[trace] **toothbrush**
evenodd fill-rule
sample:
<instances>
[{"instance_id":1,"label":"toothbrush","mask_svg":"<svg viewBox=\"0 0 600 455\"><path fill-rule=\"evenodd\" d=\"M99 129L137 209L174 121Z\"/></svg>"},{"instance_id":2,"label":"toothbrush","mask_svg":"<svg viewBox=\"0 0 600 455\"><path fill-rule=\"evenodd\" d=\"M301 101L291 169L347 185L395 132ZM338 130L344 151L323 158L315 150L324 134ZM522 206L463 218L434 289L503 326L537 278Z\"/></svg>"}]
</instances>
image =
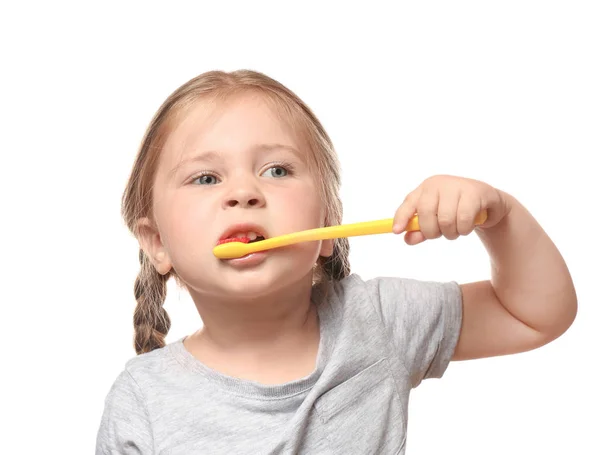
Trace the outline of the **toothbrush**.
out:
<instances>
[{"instance_id":1,"label":"toothbrush","mask_svg":"<svg viewBox=\"0 0 600 455\"><path fill-rule=\"evenodd\" d=\"M233 241L221 244L213 248L213 253L217 258L224 259L232 259L241 257L255 252L267 250L302 242L376 234L392 233L393 222L393 218L379 220L311 229L283 235L251 243L246 243L239 241ZM405 231L417 231L420 229L418 221L418 215L414 215L407 224ZM487 211L483 210L478 215L475 220L476 225L483 224L487 218Z\"/></svg>"}]
</instances>

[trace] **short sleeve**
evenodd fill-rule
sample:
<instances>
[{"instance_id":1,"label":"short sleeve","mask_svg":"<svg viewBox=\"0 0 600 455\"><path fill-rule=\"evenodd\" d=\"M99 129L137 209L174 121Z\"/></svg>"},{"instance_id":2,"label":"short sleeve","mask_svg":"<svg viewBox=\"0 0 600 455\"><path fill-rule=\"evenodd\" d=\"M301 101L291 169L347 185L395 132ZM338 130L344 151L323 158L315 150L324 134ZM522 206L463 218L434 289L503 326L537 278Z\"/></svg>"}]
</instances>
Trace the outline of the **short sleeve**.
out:
<instances>
[{"instance_id":1,"label":"short sleeve","mask_svg":"<svg viewBox=\"0 0 600 455\"><path fill-rule=\"evenodd\" d=\"M383 277L365 281L366 286L392 344L411 378L411 384L414 389L425 379L442 377L450 362L459 338L462 320L462 295L459 285L455 282L433 282L389 277Z\"/></svg>"},{"instance_id":2,"label":"short sleeve","mask_svg":"<svg viewBox=\"0 0 600 455\"><path fill-rule=\"evenodd\" d=\"M118 376L105 399L104 410L97 435L95 455L144 455L153 453L153 436L145 401L141 390L129 372L125 370Z\"/></svg>"}]
</instances>

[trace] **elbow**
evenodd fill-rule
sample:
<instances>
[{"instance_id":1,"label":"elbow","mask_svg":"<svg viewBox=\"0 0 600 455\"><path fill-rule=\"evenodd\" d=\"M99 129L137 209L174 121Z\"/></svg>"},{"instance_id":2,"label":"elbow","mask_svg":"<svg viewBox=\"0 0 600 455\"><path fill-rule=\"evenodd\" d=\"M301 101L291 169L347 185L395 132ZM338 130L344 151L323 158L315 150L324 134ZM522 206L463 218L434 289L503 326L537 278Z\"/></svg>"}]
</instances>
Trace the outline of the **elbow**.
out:
<instances>
[{"instance_id":1,"label":"elbow","mask_svg":"<svg viewBox=\"0 0 600 455\"><path fill-rule=\"evenodd\" d=\"M558 338L567 332L574 323L578 312L578 302L577 297L574 292L571 296L564 298L561 306L560 307L562 310L557 316L553 325L542 332L546 339L546 343L550 342Z\"/></svg>"},{"instance_id":2,"label":"elbow","mask_svg":"<svg viewBox=\"0 0 600 455\"><path fill-rule=\"evenodd\" d=\"M572 283L564 300L564 314L561 334L566 332L573 324L576 318L578 311L578 300L576 292Z\"/></svg>"},{"instance_id":3,"label":"elbow","mask_svg":"<svg viewBox=\"0 0 600 455\"><path fill-rule=\"evenodd\" d=\"M569 300L568 304L566 306L566 314L564 318L564 322L563 327L561 334L566 332L574 323L578 312L578 301L577 297L573 291L573 296Z\"/></svg>"}]
</instances>

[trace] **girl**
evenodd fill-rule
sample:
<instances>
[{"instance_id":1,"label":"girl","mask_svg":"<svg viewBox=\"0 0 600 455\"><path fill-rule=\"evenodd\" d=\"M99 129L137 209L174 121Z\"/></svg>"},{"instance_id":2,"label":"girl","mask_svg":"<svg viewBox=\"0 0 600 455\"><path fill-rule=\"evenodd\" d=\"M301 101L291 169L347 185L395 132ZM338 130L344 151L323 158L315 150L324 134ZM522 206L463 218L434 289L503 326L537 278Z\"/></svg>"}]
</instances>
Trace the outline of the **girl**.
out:
<instances>
[{"instance_id":1,"label":"girl","mask_svg":"<svg viewBox=\"0 0 600 455\"><path fill-rule=\"evenodd\" d=\"M139 241L141 269L135 284L134 345L138 356L128 362L108 393L97 439L97 454L351 454L405 454L409 392L425 379L442 377L450 361L510 354L538 348L563 334L574 320L578 303L569 272L558 250L530 214L514 197L479 181L449 176L433 176L408 195L395 213L395 233L402 232L411 215L418 212L421 230L404 236L409 245L442 236L451 239L476 231L490 254L492 273L489 281L465 284L428 282L389 277L365 280L349 272L347 239L303 243L231 260L218 260L211 251L218 242L236 237L266 238L300 230L342 223L338 161L329 137L310 109L288 89L263 74L247 71L205 73L178 88L160 108L146 132L124 195L123 212L127 225ZM170 320L162 306L170 276L191 294L204 325L200 331L165 345ZM489 213L486 223L475 228L474 218L484 208Z\"/></svg>"}]
</instances>

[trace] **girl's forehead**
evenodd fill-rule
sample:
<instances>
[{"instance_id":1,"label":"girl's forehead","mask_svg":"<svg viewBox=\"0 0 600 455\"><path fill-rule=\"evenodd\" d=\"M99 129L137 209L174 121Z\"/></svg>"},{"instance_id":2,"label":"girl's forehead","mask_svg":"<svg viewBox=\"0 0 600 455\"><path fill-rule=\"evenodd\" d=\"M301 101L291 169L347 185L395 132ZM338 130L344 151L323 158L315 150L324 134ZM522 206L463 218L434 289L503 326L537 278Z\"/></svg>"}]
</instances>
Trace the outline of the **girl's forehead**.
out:
<instances>
[{"instance_id":1,"label":"girl's forehead","mask_svg":"<svg viewBox=\"0 0 600 455\"><path fill-rule=\"evenodd\" d=\"M179 115L175 117L171 123L171 127L163 147L162 160L167 164L188 158L190 154L195 154L210 151L225 153L229 151L255 151L267 144L280 144L306 153L306 144L302 128L291 116L263 97L246 95L224 100L209 99L196 102Z\"/></svg>"}]
</instances>

